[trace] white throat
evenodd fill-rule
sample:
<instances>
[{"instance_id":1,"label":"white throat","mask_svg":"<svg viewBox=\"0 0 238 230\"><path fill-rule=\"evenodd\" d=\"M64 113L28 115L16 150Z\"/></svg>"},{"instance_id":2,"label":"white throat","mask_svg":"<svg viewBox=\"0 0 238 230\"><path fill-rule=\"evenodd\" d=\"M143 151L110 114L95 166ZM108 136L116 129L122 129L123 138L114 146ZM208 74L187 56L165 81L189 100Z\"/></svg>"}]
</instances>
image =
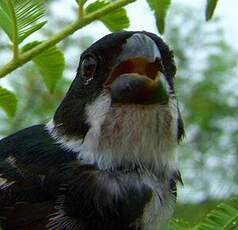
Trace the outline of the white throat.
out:
<instances>
[{"instance_id":1,"label":"white throat","mask_svg":"<svg viewBox=\"0 0 238 230\"><path fill-rule=\"evenodd\" d=\"M76 140L69 139L58 135L57 130L52 128L52 124L47 126L51 133L63 147L69 149L78 153L78 159L86 163L96 163L102 169L108 169L128 163L132 165L134 164L144 166L149 165L163 171L165 167L171 170L175 168L175 155L174 153L177 142L176 134L177 132L177 112L176 101L172 99L169 104L165 106L159 105L151 105L147 106L135 105L119 105L117 106L111 105L111 99L109 94L103 93L91 104L86 106L87 121L90 126L90 128L84 139Z\"/></svg>"}]
</instances>

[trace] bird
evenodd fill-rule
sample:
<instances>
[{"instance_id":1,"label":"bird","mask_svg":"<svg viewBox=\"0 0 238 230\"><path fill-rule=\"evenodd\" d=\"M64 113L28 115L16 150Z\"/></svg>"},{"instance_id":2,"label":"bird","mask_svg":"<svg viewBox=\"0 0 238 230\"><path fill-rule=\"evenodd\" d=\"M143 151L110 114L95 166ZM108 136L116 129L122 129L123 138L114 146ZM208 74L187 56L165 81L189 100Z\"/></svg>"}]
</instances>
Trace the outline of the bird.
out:
<instances>
[{"instance_id":1,"label":"bird","mask_svg":"<svg viewBox=\"0 0 238 230\"><path fill-rule=\"evenodd\" d=\"M176 72L176 67L173 53L165 42L158 35L145 31L122 31L108 34L94 43L81 54L76 75L64 98L49 122L45 124L37 124L19 131L0 140L0 224L3 229L34 230L48 229L55 230L67 229L92 230L160 230L166 229L170 220L174 214L177 194L177 184L182 182L176 155L177 146L184 136L184 125L175 91L174 83Z\"/></svg>"}]
</instances>

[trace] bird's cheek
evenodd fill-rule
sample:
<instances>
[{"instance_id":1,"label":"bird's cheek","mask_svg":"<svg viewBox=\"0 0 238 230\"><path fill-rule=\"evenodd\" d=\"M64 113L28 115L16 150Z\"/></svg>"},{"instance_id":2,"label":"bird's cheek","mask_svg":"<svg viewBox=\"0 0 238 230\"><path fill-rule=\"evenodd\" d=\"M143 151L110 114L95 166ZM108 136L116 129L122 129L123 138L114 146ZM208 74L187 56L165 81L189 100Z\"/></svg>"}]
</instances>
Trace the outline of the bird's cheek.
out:
<instances>
[{"instance_id":1,"label":"bird's cheek","mask_svg":"<svg viewBox=\"0 0 238 230\"><path fill-rule=\"evenodd\" d=\"M145 105L154 104L167 104L169 99L168 92L164 81L161 81L159 76L157 79L152 79L146 76L141 75L132 73L128 74L123 74L117 77L113 82L111 86L111 91L112 103L121 103L126 104L124 103L139 104Z\"/></svg>"}]
</instances>

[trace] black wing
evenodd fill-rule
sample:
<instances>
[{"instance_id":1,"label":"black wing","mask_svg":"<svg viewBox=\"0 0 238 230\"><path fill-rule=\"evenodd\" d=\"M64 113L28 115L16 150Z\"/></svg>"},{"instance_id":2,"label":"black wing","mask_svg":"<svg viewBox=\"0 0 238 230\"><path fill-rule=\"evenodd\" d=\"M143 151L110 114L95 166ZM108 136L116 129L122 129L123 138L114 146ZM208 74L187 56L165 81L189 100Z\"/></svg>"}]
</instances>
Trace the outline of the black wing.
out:
<instances>
[{"instance_id":1,"label":"black wing","mask_svg":"<svg viewBox=\"0 0 238 230\"><path fill-rule=\"evenodd\" d=\"M62 149L52 138L46 129L44 125L36 125L18 132L1 140L0 141L0 223L3 225L4 229L32 229L32 225L34 229L45 229L41 226L45 226L49 214L54 212L54 202L57 196L58 187L61 182L60 170L61 166L76 159L75 153Z\"/></svg>"}]
</instances>

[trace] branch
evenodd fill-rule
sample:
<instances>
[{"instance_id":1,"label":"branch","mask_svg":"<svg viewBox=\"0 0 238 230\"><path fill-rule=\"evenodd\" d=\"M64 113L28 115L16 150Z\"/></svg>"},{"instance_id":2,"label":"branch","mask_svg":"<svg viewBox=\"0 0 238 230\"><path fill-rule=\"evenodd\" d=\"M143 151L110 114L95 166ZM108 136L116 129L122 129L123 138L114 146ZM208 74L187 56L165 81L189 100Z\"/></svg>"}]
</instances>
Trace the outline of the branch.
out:
<instances>
[{"instance_id":1,"label":"branch","mask_svg":"<svg viewBox=\"0 0 238 230\"><path fill-rule=\"evenodd\" d=\"M78 1L79 8L79 12L78 13L79 19L82 19L84 15L84 11L83 7L86 1L84 0L78 0L77 3Z\"/></svg>"},{"instance_id":2,"label":"branch","mask_svg":"<svg viewBox=\"0 0 238 230\"><path fill-rule=\"evenodd\" d=\"M54 35L44 42L43 42L34 48L24 53L20 54L19 55L17 59L14 59L7 64L0 68L0 79L2 78L14 70L18 68L31 60L45 50L55 45L61 41L68 36L72 34L76 31L94 21L102 17L115 10L135 1L137 0L119 0L114 2L113 2L101 9L89 14L84 16L83 18L79 18L74 22L61 31Z\"/></svg>"}]
</instances>

